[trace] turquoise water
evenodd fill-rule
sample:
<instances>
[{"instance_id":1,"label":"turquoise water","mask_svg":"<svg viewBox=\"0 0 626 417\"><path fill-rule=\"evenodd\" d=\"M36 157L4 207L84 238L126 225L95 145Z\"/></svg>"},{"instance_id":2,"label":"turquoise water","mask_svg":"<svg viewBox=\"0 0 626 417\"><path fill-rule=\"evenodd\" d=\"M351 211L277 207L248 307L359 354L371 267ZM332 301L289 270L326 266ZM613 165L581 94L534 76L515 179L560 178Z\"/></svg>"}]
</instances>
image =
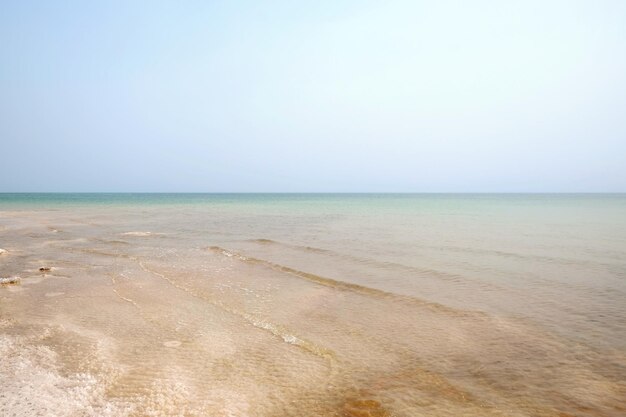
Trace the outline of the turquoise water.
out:
<instances>
[{"instance_id":1,"label":"turquoise water","mask_svg":"<svg viewBox=\"0 0 626 417\"><path fill-rule=\"evenodd\" d=\"M367 194L355 193L188 193L0 193L0 204L30 205L34 207L38 205L97 204L242 204L246 203L267 204L289 203L294 204L302 203L329 204L410 204L475 203L505 204L509 203L526 205L544 202L549 204L566 205L577 203L598 204L596 203L626 204L626 194L463 194L377 193Z\"/></svg>"},{"instance_id":2,"label":"turquoise water","mask_svg":"<svg viewBox=\"0 0 626 417\"><path fill-rule=\"evenodd\" d=\"M443 216L466 218L469 225L474 220L478 225L482 221L501 221L536 221L536 227L548 222L561 223L585 223L591 226L615 228L622 232L626 221L626 194L269 194L221 194L199 193L195 194L175 193L0 193L0 209L23 209L36 210L90 207L141 207L160 206L170 209L181 207L215 210L225 214L232 213L252 215L278 215L296 218L300 215L306 224L307 219L328 216L349 216L378 221L389 216L399 216L410 223L420 216L429 214L439 218Z\"/></svg>"}]
</instances>

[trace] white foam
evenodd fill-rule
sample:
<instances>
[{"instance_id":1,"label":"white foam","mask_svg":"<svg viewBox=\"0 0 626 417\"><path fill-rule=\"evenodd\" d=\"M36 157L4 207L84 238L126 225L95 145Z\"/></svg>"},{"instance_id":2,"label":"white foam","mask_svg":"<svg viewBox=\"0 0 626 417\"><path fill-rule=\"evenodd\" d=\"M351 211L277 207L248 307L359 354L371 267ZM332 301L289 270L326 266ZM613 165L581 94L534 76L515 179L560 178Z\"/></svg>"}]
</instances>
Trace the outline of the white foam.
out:
<instances>
[{"instance_id":1,"label":"white foam","mask_svg":"<svg viewBox=\"0 0 626 417\"><path fill-rule=\"evenodd\" d=\"M9 284L16 284L20 283L21 279L20 277L0 277L0 284L6 285Z\"/></svg>"},{"instance_id":2,"label":"white foam","mask_svg":"<svg viewBox=\"0 0 626 417\"><path fill-rule=\"evenodd\" d=\"M125 232L120 234L123 236L127 236L144 237L161 235L161 233L155 233L147 231L131 231L129 232Z\"/></svg>"}]
</instances>

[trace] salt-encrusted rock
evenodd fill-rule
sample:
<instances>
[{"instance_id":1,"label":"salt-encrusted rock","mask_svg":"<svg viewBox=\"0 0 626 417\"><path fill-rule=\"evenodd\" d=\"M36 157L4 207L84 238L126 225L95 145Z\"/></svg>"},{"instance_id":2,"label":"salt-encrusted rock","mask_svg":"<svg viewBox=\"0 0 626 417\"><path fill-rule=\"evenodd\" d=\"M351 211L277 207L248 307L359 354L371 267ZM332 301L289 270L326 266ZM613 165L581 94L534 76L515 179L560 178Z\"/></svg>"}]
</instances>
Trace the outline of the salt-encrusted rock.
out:
<instances>
[{"instance_id":1,"label":"salt-encrusted rock","mask_svg":"<svg viewBox=\"0 0 626 417\"><path fill-rule=\"evenodd\" d=\"M20 282L20 278L18 277L0 277L0 284L3 285L17 284Z\"/></svg>"}]
</instances>

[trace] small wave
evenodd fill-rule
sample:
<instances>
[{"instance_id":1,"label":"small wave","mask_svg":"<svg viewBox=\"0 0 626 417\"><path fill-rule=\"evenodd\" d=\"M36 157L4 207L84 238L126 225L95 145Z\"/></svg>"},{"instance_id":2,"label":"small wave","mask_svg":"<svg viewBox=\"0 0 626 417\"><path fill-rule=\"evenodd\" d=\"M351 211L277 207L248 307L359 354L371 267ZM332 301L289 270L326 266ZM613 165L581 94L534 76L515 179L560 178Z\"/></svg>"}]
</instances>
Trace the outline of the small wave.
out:
<instances>
[{"instance_id":1,"label":"small wave","mask_svg":"<svg viewBox=\"0 0 626 417\"><path fill-rule=\"evenodd\" d=\"M260 238L258 239L252 239L249 241L262 244L272 244L279 243L275 241L270 239Z\"/></svg>"},{"instance_id":2,"label":"small wave","mask_svg":"<svg viewBox=\"0 0 626 417\"><path fill-rule=\"evenodd\" d=\"M431 302L416 298L391 292L344 281L337 280L302 271L266 260L251 257L227 250L218 246L212 246L207 249L225 256L233 258L246 263L260 265L267 267L274 270L292 275L321 285L340 290L347 290L363 294L380 298L391 298L400 301L404 301L438 310L445 311L449 313L466 315L460 311L443 305L438 303Z\"/></svg>"},{"instance_id":3,"label":"small wave","mask_svg":"<svg viewBox=\"0 0 626 417\"><path fill-rule=\"evenodd\" d=\"M132 256L124 253L113 253L91 248L64 248L67 250L74 252L81 252L96 255L109 257L113 257L131 259L136 259Z\"/></svg>"},{"instance_id":4,"label":"small wave","mask_svg":"<svg viewBox=\"0 0 626 417\"><path fill-rule=\"evenodd\" d=\"M459 253L464 253L481 256L488 256L490 255L505 258L514 259L525 262L532 261L542 262L548 264L575 265L579 265L595 267L599 264L595 261L589 261L581 259L577 259L553 256L549 256L525 253L520 253L494 249L486 249L469 247L455 246L429 246L426 248Z\"/></svg>"},{"instance_id":5,"label":"small wave","mask_svg":"<svg viewBox=\"0 0 626 417\"><path fill-rule=\"evenodd\" d=\"M288 244L283 242L279 242L271 239L261 238L256 239L251 239L248 241L255 243L269 245L277 245L292 248L315 253L332 254L339 256L344 256L344 255L334 252L330 250L309 246L298 245Z\"/></svg>"},{"instance_id":6,"label":"small wave","mask_svg":"<svg viewBox=\"0 0 626 417\"><path fill-rule=\"evenodd\" d=\"M131 236L140 237L157 236L162 234L160 233L155 233L147 231L131 231L127 232L121 233L122 236Z\"/></svg>"},{"instance_id":7,"label":"small wave","mask_svg":"<svg viewBox=\"0 0 626 417\"><path fill-rule=\"evenodd\" d=\"M424 276L433 277L443 280L455 282L470 280L467 276L445 272L430 268L421 268L400 263L387 261L382 261L336 252L332 250L309 246L289 244L268 239L252 239L251 242L269 245L275 245L302 251L311 253L320 254L358 263L359 264L382 268L390 268ZM480 281L480 285L485 286L486 283ZM495 285L489 283L489 286L496 287Z\"/></svg>"},{"instance_id":8,"label":"small wave","mask_svg":"<svg viewBox=\"0 0 626 417\"><path fill-rule=\"evenodd\" d=\"M116 240L98 239L94 239L94 241L106 244L113 245L129 245L130 243L126 241L122 240Z\"/></svg>"}]
</instances>

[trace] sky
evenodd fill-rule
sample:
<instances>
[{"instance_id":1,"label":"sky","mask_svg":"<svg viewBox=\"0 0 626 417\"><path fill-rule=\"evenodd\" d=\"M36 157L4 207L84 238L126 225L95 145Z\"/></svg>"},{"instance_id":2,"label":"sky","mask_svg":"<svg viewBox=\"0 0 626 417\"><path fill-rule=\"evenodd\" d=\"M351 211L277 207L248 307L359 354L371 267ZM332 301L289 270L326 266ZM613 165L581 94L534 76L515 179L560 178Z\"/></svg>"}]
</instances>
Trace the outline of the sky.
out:
<instances>
[{"instance_id":1,"label":"sky","mask_svg":"<svg viewBox=\"0 0 626 417\"><path fill-rule=\"evenodd\" d=\"M155 1L0 1L0 192L589 192L626 192L626 2L622 0L426 1Z\"/></svg>"}]
</instances>

